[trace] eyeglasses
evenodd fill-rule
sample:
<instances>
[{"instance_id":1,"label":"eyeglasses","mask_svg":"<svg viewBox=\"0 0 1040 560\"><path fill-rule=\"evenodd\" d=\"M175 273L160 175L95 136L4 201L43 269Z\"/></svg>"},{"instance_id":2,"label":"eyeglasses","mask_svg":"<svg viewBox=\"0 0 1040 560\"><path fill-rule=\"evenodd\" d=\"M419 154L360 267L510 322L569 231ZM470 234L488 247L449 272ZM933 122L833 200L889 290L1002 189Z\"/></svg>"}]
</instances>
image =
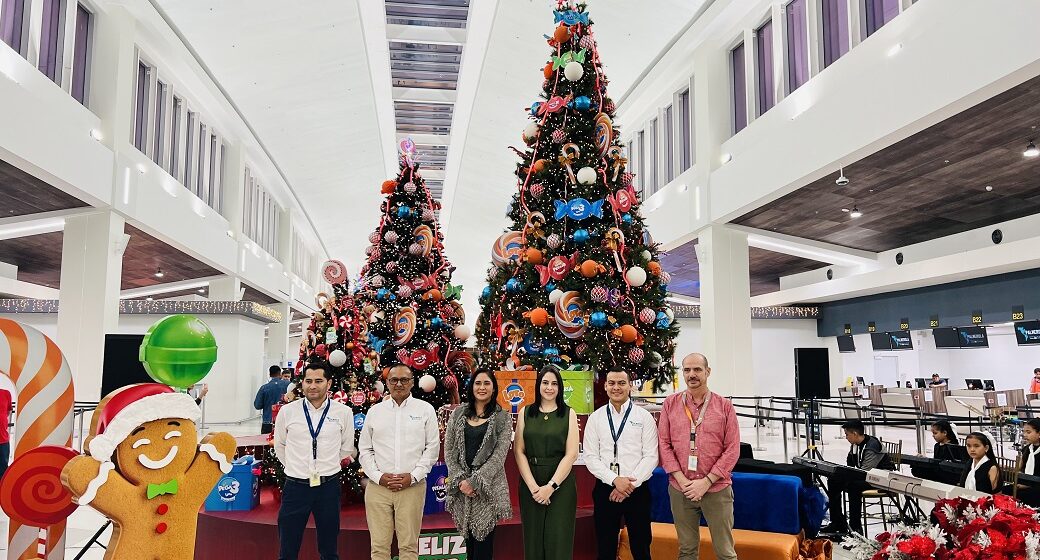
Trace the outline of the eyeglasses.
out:
<instances>
[{"instance_id":1,"label":"eyeglasses","mask_svg":"<svg viewBox=\"0 0 1040 560\"><path fill-rule=\"evenodd\" d=\"M392 385L405 385L413 381L413 378L388 378L388 383Z\"/></svg>"}]
</instances>

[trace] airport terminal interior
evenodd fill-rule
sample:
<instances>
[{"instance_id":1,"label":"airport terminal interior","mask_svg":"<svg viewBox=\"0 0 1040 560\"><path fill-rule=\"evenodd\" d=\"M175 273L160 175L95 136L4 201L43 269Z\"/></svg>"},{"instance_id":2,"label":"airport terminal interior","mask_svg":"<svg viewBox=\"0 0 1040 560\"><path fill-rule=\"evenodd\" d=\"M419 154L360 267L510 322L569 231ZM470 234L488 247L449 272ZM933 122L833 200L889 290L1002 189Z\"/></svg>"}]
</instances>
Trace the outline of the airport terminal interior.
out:
<instances>
[{"instance_id":1,"label":"airport terminal interior","mask_svg":"<svg viewBox=\"0 0 1040 560\"><path fill-rule=\"evenodd\" d=\"M0 0L0 389L8 393L8 469L0 488L0 546L9 558L115 560L113 517L83 502L64 466L91 455L118 424L107 406L134 383L162 383L197 400L197 436L224 431L236 439L235 457L253 456L234 508L218 484L198 513L192 558L274 558L283 470L263 429L258 395L274 365L290 386L273 412L301 397L305 363L320 359L334 371L328 397L350 406L359 432L370 407L391 397L387 371L405 364L416 374L411 396L434 405L443 430L452 409L466 405L468 376L477 367L494 373L500 406L513 413L539 399L534 379L543 366L561 372L567 402L585 428L590 412L608 403L606 372L629 373L632 401L658 417L667 396L688 391L683 359L696 352L710 365L709 390L733 403L742 450L733 471L735 547L741 558L863 558L877 536L915 543L947 522L935 504L988 499L995 509L1040 506L1040 481L1029 421L1040 413L1040 2L944 0L273 0ZM439 460L430 476L418 558L462 559L444 503L446 469ZM369 558L362 494L366 479L345 466L340 558ZM653 558L675 558L678 550L664 467L654 472ZM574 558L595 558L590 476L581 450L574 468L579 491ZM975 486L972 442L985 443L1000 471L999 487L985 493ZM495 558L524 558L519 508L499 526ZM795 493L766 499L749 491L751 475L793 481ZM863 509L861 524L835 519L832 497ZM998 546L985 531L933 546ZM876 437L885 468L862 468L863 450ZM1040 555L1040 523L1020 545ZM318 558L309 528L301 558ZM514 499L521 476L506 462ZM623 532L616 558L632 558Z\"/></svg>"}]
</instances>

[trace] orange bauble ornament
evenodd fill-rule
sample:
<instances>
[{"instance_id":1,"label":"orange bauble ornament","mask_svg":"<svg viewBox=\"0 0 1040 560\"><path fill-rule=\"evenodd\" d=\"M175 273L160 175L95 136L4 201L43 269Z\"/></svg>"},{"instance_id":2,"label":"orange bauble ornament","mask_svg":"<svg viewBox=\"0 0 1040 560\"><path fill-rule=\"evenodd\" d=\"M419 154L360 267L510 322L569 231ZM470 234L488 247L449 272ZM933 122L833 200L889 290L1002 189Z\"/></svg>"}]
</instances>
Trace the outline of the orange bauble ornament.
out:
<instances>
[{"instance_id":1,"label":"orange bauble ornament","mask_svg":"<svg viewBox=\"0 0 1040 560\"><path fill-rule=\"evenodd\" d=\"M535 248L528 248L525 255L528 262L534 265L540 265L543 261L543 255L541 251Z\"/></svg>"},{"instance_id":2,"label":"orange bauble ornament","mask_svg":"<svg viewBox=\"0 0 1040 560\"><path fill-rule=\"evenodd\" d=\"M352 342L348 342L345 346L345 348L349 350L353 350L355 348L355 344Z\"/></svg>"},{"instance_id":3,"label":"orange bauble ornament","mask_svg":"<svg viewBox=\"0 0 1040 560\"><path fill-rule=\"evenodd\" d=\"M552 61L546 64L543 70L543 74L546 80L551 79L554 71Z\"/></svg>"},{"instance_id":4,"label":"orange bauble ornament","mask_svg":"<svg viewBox=\"0 0 1040 560\"><path fill-rule=\"evenodd\" d=\"M382 183L381 192L383 194L390 194L394 192L396 185L396 181L392 180L387 180Z\"/></svg>"},{"instance_id":5,"label":"orange bauble ornament","mask_svg":"<svg viewBox=\"0 0 1040 560\"><path fill-rule=\"evenodd\" d=\"M546 169L548 164L547 160L543 159L539 159L534 162L532 166L532 170L536 173L541 173Z\"/></svg>"},{"instance_id":6,"label":"orange bauble ornament","mask_svg":"<svg viewBox=\"0 0 1040 560\"><path fill-rule=\"evenodd\" d=\"M647 270L655 276L659 276L661 272L661 267L660 262L652 261L647 264Z\"/></svg>"},{"instance_id":7,"label":"orange bauble ornament","mask_svg":"<svg viewBox=\"0 0 1040 560\"><path fill-rule=\"evenodd\" d=\"M638 337L638 331L633 325L627 324L620 327L619 328L621 341L627 343L631 343L635 341Z\"/></svg>"},{"instance_id":8,"label":"orange bauble ornament","mask_svg":"<svg viewBox=\"0 0 1040 560\"><path fill-rule=\"evenodd\" d=\"M428 300L440 301L443 297L443 296L440 290L435 288L428 291L423 294L423 299Z\"/></svg>"},{"instance_id":9,"label":"orange bauble ornament","mask_svg":"<svg viewBox=\"0 0 1040 560\"><path fill-rule=\"evenodd\" d=\"M529 319L532 325L539 327L547 325L548 320L548 314L545 308L534 308L529 314Z\"/></svg>"},{"instance_id":10,"label":"orange bauble ornament","mask_svg":"<svg viewBox=\"0 0 1040 560\"><path fill-rule=\"evenodd\" d=\"M584 277L589 278L596 276L600 271L601 266L595 260L588 259L583 262L580 266L580 272Z\"/></svg>"},{"instance_id":11,"label":"orange bauble ornament","mask_svg":"<svg viewBox=\"0 0 1040 560\"><path fill-rule=\"evenodd\" d=\"M569 29L566 25L561 25L556 28L553 35L554 40L558 43L563 43L571 39L571 33Z\"/></svg>"}]
</instances>

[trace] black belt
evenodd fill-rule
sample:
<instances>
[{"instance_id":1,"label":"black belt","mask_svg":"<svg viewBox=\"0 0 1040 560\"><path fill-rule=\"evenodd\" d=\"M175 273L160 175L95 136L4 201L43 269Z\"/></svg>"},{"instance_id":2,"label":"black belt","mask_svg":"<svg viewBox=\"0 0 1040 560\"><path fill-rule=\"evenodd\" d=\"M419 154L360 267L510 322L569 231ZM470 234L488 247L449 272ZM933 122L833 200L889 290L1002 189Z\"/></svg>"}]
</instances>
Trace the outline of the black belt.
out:
<instances>
[{"instance_id":1,"label":"black belt","mask_svg":"<svg viewBox=\"0 0 1040 560\"><path fill-rule=\"evenodd\" d=\"M311 480L307 479L287 476L285 478L286 480L309 486ZM320 483L323 484L328 481L334 480L334 479L338 480L340 476L340 472L332 475L322 476L320 478Z\"/></svg>"},{"instance_id":2,"label":"black belt","mask_svg":"<svg viewBox=\"0 0 1040 560\"><path fill-rule=\"evenodd\" d=\"M557 463L563 459L562 455L555 457L528 457L529 464L538 465L548 465L553 462L557 462Z\"/></svg>"}]
</instances>

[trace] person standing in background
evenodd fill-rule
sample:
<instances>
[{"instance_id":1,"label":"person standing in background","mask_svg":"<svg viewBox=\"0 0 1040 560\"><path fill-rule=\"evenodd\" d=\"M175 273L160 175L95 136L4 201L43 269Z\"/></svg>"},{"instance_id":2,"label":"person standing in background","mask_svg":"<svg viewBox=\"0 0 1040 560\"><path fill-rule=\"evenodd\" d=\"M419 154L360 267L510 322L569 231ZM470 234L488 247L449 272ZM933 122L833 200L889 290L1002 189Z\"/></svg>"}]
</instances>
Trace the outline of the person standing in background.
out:
<instances>
[{"instance_id":1,"label":"person standing in background","mask_svg":"<svg viewBox=\"0 0 1040 560\"><path fill-rule=\"evenodd\" d=\"M0 478L1 480L9 464L10 458L10 435L9 431L10 417L12 406L12 396L10 392L5 389L0 389Z\"/></svg>"},{"instance_id":2,"label":"person standing in background","mask_svg":"<svg viewBox=\"0 0 1040 560\"><path fill-rule=\"evenodd\" d=\"M272 365L269 369L269 381L260 387L254 400L254 408L258 410L262 410L262 419L261 434L267 434L273 432L272 410L273 405L280 403L286 392L288 384L282 377L282 372L280 367L276 365Z\"/></svg>"},{"instance_id":3,"label":"person standing in background","mask_svg":"<svg viewBox=\"0 0 1040 560\"><path fill-rule=\"evenodd\" d=\"M1040 394L1040 367L1038 367L1033 370L1034 377L1032 379L1028 393L1035 393Z\"/></svg>"}]
</instances>

